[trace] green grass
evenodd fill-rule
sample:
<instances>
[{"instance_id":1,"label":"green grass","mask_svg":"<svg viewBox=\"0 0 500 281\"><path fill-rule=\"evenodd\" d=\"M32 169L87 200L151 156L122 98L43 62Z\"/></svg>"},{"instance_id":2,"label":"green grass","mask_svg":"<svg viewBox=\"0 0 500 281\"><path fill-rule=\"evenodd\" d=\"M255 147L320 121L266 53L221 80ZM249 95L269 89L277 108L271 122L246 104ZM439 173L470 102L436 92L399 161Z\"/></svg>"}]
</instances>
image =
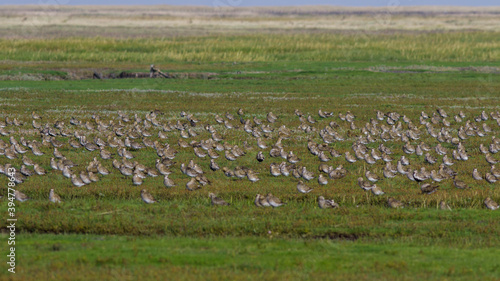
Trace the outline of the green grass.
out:
<instances>
[{"instance_id":1,"label":"green grass","mask_svg":"<svg viewBox=\"0 0 500 281\"><path fill-rule=\"evenodd\" d=\"M158 280L167 276L171 279L180 280L244 280L253 279L268 280L313 279L336 280L413 280L417 279L436 280L470 280L481 276L483 280L497 280L500 264L496 258L500 253L497 248L458 246L458 248L440 245L424 246L410 242L391 241L387 242L374 242L319 239L284 239L272 237L266 238L180 238L160 237L142 238L126 236L66 235L42 235L24 234L17 237L19 261L16 275L11 280L38 280L42 279L75 280L103 279L136 280L137 276L142 280ZM3 278L7 275L2 271Z\"/></svg>"}]
</instances>

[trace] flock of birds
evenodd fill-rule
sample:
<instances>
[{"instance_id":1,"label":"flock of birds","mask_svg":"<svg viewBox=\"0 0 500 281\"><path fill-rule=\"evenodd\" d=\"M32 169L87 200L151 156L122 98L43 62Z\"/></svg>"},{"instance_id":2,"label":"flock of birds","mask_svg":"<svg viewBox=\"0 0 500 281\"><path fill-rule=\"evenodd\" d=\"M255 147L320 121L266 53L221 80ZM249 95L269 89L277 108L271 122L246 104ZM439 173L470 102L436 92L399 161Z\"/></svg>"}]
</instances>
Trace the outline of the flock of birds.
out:
<instances>
[{"instance_id":1,"label":"flock of birds","mask_svg":"<svg viewBox=\"0 0 500 281\"><path fill-rule=\"evenodd\" d=\"M132 116L119 111L117 115L107 120L96 114L86 121L73 117L69 120L48 120L35 112L31 114L32 119L25 124L17 118L6 117L4 121L0 121L0 135L9 137L8 143L0 138L0 154L9 160L22 159L22 165L11 174L13 166L9 163L0 165L0 172L19 185L33 176L43 176L52 173L60 173L78 187L91 184L112 173L120 173L131 180L133 185L141 185L146 178L162 176L165 187L169 188L178 185L168 176L178 169L189 178L185 188L190 191L198 190L211 183L209 169L231 178L246 179L254 183L260 180L259 173L250 167L238 166L233 169L219 166L217 159L223 156L229 161L236 161L253 153L256 162L263 162L267 156L275 161L267 166L271 176L296 177L298 193L309 193L314 189L309 182L317 178L318 185L327 185L330 180L341 180L349 171L343 166L363 160L368 166L383 162L383 175L368 170L356 180L359 187L375 196L386 195L377 182L383 178L405 177L410 181L419 183L422 194L431 194L439 190L439 182L450 179L457 189L467 189L471 187L458 178L453 166L457 161L469 161L468 149L464 146L471 137L486 137L494 132L486 121L493 120L500 127L500 112L483 113L468 119L462 110L452 117L440 108L430 114L422 111L417 122L400 113L376 111L373 117L362 126L351 112L339 113L337 118L333 112L318 111L320 121L295 109L295 114L301 124L290 129L271 111L264 118L250 117L240 108L235 115L227 112L222 116L216 115L212 123L202 122L192 114L182 111L178 120L161 120L161 112L157 110L147 113L144 119L136 114ZM476 167L471 170L473 180L494 183L500 179L500 169L495 166L498 162L493 155L500 151L500 139L493 135L489 144L486 140L478 146L490 170L483 175ZM294 138L300 132L308 138L307 148L316 160L319 174L301 164L303 155L296 154L281 142ZM61 148L68 149L83 149L100 152L90 163L75 163L61 152ZM267 195L256 194L254 204L258 207L278 207L287 204L269 192ZM153 168L135 160L135 152L148 149L158 154ZM192 160L179 165L174 161L179 150L192 151L194 159L210 159L205 167ZM247 139L238 146L225 141L233 131L245 132ZM336 208L340 205L333 200L318 196L317 201L319 208ZM348 142L353 144L348 151L340 152L333 148L332 142ZM402 155L396 159L392 150L385 143L401 143ZM154 203L158 201L144 188L140 194L144 203ZM208 194L213 205L230 205L212 192ZM387 205L392 208L404 207L405 203L388 196ZM489 197L484 199L484 204L488 209L495 210L499 208L499 204ZM38 159L48 151L52 153L49 173L45 168L49 165ZM62 202L61 197L51 188L48 199L56 204ZM408 155L417 155L422 161L422 166L411 165ZM344 156L346 162L335 167L331 166L332 159ZM31 199L25 194L16 189L15 198L20 201ZM440 209L450 209L446 202L441 200ZM106 168L104 161L110 161L114 170ZM440 163L439 168L428 170L429 165ZM429 135L427 144L421 139L425 134ZM79 173L74 171L78 165L83 166ZM431 145L435 138L437 145Z\"/></svg>"}]
</instances>

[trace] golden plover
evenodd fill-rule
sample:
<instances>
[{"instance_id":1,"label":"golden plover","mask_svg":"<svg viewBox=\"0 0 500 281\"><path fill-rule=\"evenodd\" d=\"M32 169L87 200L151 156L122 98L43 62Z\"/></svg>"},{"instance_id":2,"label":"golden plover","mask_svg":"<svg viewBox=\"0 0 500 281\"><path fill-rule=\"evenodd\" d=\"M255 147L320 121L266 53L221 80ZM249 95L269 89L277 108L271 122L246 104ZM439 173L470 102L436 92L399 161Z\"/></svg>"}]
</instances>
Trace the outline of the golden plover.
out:
<instances>
[{"instance_id":1,"label":"golden plover","mask_svg":"<svg viewBox=\"0 0 500 281\"><path fill-rule=\"evenodd\" d=\"M214 205L220 205L225 206L230 205L229 203L218 197L213 193L209 193L209 197L211 200L211 204Z\"/></svg>"},{"instance_id":2,"label":"golden plover","mask_svg":"<svg viewBox=\"0 0 500 281\"><path fill-rule=\"evenodd\" d=\"M323 197L324 196L319 196L317 200L318 202L318 206L322 209L334 208L338 208L339 207L338 203L334 202L334 200L328 200Z\"/></svg>"},{"instance_id":3,"label":"golden plover","mask_svg":"<svg viewBox=\"0 0 500 281\"><path fill-rule=\"evenodd\" d=\"M54 192L54 189L50 189L49 196L49 198L50 202L55 203L60 203L62 202L60 196Z\"/></svg>"},{"instance_id":4,"label":"golden plover","mask_svg":"<svg viewBox=\"0 0 500 281\"><path fill-rule=\"evenodd\" d=\"M30 199L28 196L21 192L17 190L15 190L14 195L15 195L15 199L21 202L24 202Z\"/></svg>"},{"instance_id":5,"label":"golden plover","mask_svg":"<svg viewBox=\"0 0 500 281\"><path fill-rule=\"evenodd\" d=\"M484 201L485 206L489 209L491 210L495 210L499 209L499 204L491 199L490 197L487 197Z\"/></svg>"},{"instance_id":6,"label":"golden plover","mask_svg":"<svg viewBox=\"0 0 500 281\"><path fill-rule=\"evenodd\" d=\"M299 181L297 185L297 190L302 193L308 193L312 191L313 189L308 186L301 181Z\"/></svg>"},{"instance_id":7,"label":"golden plover","mask_svg":"<svg viewBox=\"0 0 500 281\"><path fill-rule=\"evenodd\" d=\"M141 192L141 198L145 203L150 204L155 203L157 202L149 192L148 192L144 189L142 189Z\"/></svg>"}]
</instances>

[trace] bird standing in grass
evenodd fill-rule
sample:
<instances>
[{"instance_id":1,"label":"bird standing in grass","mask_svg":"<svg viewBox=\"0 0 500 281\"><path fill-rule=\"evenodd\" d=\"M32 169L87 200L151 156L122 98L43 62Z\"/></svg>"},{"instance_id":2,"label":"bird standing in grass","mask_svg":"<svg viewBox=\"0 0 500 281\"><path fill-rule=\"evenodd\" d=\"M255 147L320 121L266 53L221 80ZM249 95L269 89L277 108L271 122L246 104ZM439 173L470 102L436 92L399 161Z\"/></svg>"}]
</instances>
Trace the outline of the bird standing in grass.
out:
<instances>
[{"instance_id":1,"label":"bird standing in grass","mask_svg":"<svg viewBox=\"0 0 500 281\"><path fill-rule=\"evenodd\" d=\"M286 204L287 203L283 203L279 198L275 196L270 193L266 196L266 198L268 203L274 208L279 207ZM261 203L262 205L262 200Z\"/></svg>"},{"instance_id":2,"label":"bird standing in grass","mask_svg":"<svg viewBox=\"0 0 500 281\"><path fill-rule=\"evenodd\" d=\"M373 173L371 173L368 169L365 173L366 178L370 181L373 182L378 182L376 181L380 180L379 176Z\"/></svg>"},{"instance_id":3,"label":"bird standing in grass","mask_svg":"<svg viewBox=\"0 0 500 281\"><path fill-rule=\"evenodd\" d=\"M423 193L429 195L437 191L438 187L438 185L436 185L428 183L424 183L420 186L422 194Z\"/></svg>"},{"instance_id":4,"label":"bird standing in grass","mask_svg":"<svg viewBox=\"0 0 500 281\"><path fill-rule=\"evenodd\" d=\"M495 210L499 209L499 204L491 199L490 197L487 197L484 201L485 206L489 209L491 210Z\"/></svg>"},{"instance_id":5,"label":"bird standing in grass","mask_svg":"<svg viewBox=\"0 0 500 281\"><path fill-rule=\"evenodd\" d=\"M313 189L306 185L303 181L299 180L298 184L297 185L297 190L301 193L308 193L312 191Z\"/></svg>"},{"instance_id":6,"label":"bird standing in grass","mask_svg":"<svg viewBox=\"0 0 500 281\"><path fill-rule=\"evenodd\" d=\"M459 189L466 189L470 188L466 183L460 180L458 180L454 179L453 182L454 186Z\"/></svg>"},{"instance_id":7,"label":"bird standing in grass","mask_svg":"<svg viewBox=\"0 0 500 281\"><path fill-rule=\"evenodd\" d=\"M261 202L261 195L259 194L257 194L254 200L254 205L258 207L265 207L261 204L260 200Z\"/></svg>"},{"instance_id":8,"label":"bird standing in grass","mask_svg":"<svg viewBox=\"0 0 500 281\"><path fill-rule=\"evenodd\" d=\"M371 189L371 190L373 194L378 196L379 195L383 195L386 193L384 192L383 192L381 188L375 184L374 184Z\"/></svg>"},{"instance_id":9,"label":"bird standing in grass","mask_svg":"<svg viewBox=\"0 0 500 281\"><path fill-rule=\"evenodd\" d=\"M451 209L448 204L444 201L441 201L439 204L439 208L442 210L451 210Z\"/></svg>"},{"instance_id":10,"label":"bird standing in grass","mask_svg":"<svg viewBox=\"0 0 500 281\"><path fill-rule=\"evenodd\" d=\"M389 207L392 208L404 208L404 204L402 202L395 199L391 197L389 197L387 201Z\"/></svg>"},{"instance_id":11,"label":"bird standing in grass","mask_svg":"<svg viewBox=\"0 0 500 281\"><path fill-rule=\"evenodd\" d=\"M17 190L15 190L14 195L15 195L15 199L21 202L24 202L30 199L28 196L21 192Z\"/></svg>"},{"instance_id":12,"label":"bird standing in grass","mask_svg":"<svg viewBox=\"0 0 500 281\"><path fill-rule=\"evenodd\" d=\"M186 184L186 189L190 191L194 191L200 189L201 187L196 180L196 178L191 178Z\"/></svg>"}]
</instances>

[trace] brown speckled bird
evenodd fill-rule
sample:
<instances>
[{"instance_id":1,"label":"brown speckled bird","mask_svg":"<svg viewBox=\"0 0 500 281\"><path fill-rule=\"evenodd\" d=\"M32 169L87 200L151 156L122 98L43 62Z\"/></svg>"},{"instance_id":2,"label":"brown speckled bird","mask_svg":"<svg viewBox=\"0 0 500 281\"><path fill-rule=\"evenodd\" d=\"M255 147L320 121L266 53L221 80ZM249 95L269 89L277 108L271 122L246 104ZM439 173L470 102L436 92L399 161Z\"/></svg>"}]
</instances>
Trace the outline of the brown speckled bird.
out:
<instances>
[{"instance_id":1,"label":"brown speckled bird","mask_svg":"<svg viewBox=\"0 0 500 281\"><path fill-rule=\"evenodd\" d=\"M392 208L404 208L404 204L402 202L395 199L391 197L389 197L387 201L389 207Z\"/></svg>"},{"instance_id":2,"label":"brown speckled bird","mask_svg":"<svg viewBox=\"0 0 500 281\"><path fill-rule=\"evenodd\" d=\"M484 201L485 206L489 209L491 210L495 210L499 209L499 204L491 199L490 197L487 197Z\"/></svg>"},{"instance_id":3,"label":"brown speckled bird","mask_svg":"<svg viewBox=\"0 0 500 281\"><path fill-rule=\"evenodd\" d=\"M319 196L317 200L318 202L318 206L322 209L337 208L339 207L338 203L334 202L334 200L328 200L323 197L324 196Z\"/></svg>"},{"instance_id":4,"label":"brown speckled bird","mask_svg":"<svg viewBox=\"0 0 500 281\"><path fill-rule=\"evenodd\" d=\"M62 202L60 196L54 192L54 189L50 189L49 196L49 198L50 202L55 203L60 203Z\"/></svg>"},{"instance_id":5,"label":"brown speckled bird","mask_svg":"<svg viewBox=\"0 0 500 281\"><path fill-rule=\"evenodd\" d=\"M218 197L213 193L209 193L209 197L211 200L211 204L213 205L217 205L226 206L230 205L229 203Z\"/></svg>"},{"instance_id":6,"label":"brown speckled bird","mask_svg":"<svg viewBox=\"0 0 500 281\"><path fill-rule=\"evenodd\" d=\"M148 204L156 203L157 202L149 192L148 192L144 189L142 189L141 192L141 197L144 202Z\"/></svg>"}]
</instances>

